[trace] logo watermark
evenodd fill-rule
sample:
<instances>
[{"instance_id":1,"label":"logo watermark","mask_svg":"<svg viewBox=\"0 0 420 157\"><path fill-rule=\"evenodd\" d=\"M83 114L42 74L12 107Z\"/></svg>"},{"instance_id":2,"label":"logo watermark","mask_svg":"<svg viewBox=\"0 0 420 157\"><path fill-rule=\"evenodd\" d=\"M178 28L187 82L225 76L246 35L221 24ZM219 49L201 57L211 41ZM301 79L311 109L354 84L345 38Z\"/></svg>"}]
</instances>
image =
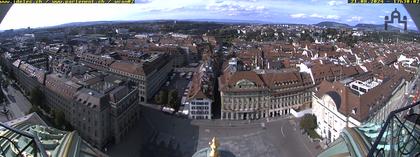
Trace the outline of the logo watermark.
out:
<instances>
[{"instance_id":1,"label":"logo watermark","mask_svg":"<svg viewBox=\"0 0 420 157\"><path fill-rule=\"evenodd\" d=\"M404 31L407 31L407 17L405 16L403 16L401 20L401 15L399 11L395 8L395 10L391 13L391 17L387 16L385 16L385 22L384 20L385 26L384 24L385 30L388 30L388 24L391 23L391 24L395 22L394 20L398 20L397 22L404 25Z\"/></svg>"}]
</instances>

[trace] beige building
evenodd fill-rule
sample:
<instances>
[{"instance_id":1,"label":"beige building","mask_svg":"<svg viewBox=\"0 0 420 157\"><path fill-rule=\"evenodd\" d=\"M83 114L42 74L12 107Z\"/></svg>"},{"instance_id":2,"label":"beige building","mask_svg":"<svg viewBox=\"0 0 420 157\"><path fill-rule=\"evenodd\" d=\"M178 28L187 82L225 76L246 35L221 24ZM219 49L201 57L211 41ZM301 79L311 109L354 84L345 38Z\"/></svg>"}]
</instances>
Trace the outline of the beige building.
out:
<instances>
[{"instance_id":1,"label":"beige building","mask_svg":"<svg viewBox=\"0 0 420 157\"><path fill-rule=\"evenodd\" d=\"M108 56L102 56L91 54L79 54L80 59L89 66L96 69L108 71L118 75L123 76L137 83L139 91L138 95L140 99L140 102L145 102L153 97L153 96L166 81L167 77L169 73L173 68L173 60L171 55L167 53L157 52L150 53L138 54L136 61L124 60L116 60ZM127 56L120 56L123 58L127 58Z\"/></svg>"},{"instance_id":2,"label":"beige building","mask_svg":"<svg viewBox=\"0 0 420 157\"><path fill-rule=\"evenodd\" d=\"M72 119L70 122L75 129L79 131L80 135L86 140L90 142L93 145L100 147L104 146L110 139L111 135L110 116L110 108L108 102L108 96L103 94L87 88L83 88L78 91L74 96L75 99L72 104L73 107L71 111Z\"/></svg>"},{"instance_id":3,"label":"beige building","mask_svg":"<svg viewBox=\"0 0 420 157\"><path fill-rule=\"evenodd\" d=\"M63 111L65 118L75 129L79 131L81 137L96 147L101 148L107 144L113 142L118 143L129 131L134 125L139 118L140 113L138 93L138 89L130 87L122 80L117 77L110 76L108 75L104 76L100 74L86 74L83 76L75 76L71 79L67 78L61 74L54 73L46 75L45 88L42 90L45 96L45 100L46 104L54 109Z\"/></svg>"},{"instance_id":4,"label":"beige building","mask_svg":"<svg viewBox=\"0 0 420 157\"><path fill-rule=\"evenodd\" d=\"M311 104L311 91L313 84L307 74L296 72L283 72L275 71L258 73L254 71L238 71L240 72L224 73L219 79L221 98L221 115L222 119L235 120L240 120L257 119L269 117L275 117L285 115L289 113L291 108L299 108Z\"/></svg>"},{"instance_id":5,"label":"beige building","mask_svg":"<svg viewBox=\"0 0 420 157\"><path fill-rule=\"evenodd\" d=\"M211 68L208 68L211 66L206 66L205 64L201 64L194 73L189 90L187 97L187 101L189 108L189 118L194 119L212 119L212 104L214 100L213 99L213 75Z\"/></svg>"},{"instance_id":6,"label":"beige building","mask_svg":"<svg viewBox=\"0 0 420 157\"><path fill-rule=\"evenodd\" d=\"M111 132L114 137L115 143L119 143L124 136L129 133L129 129L133 128L135 124L139 118L140 114L140 106L138 105L139 101L138 94L138 89L131 89L126 86L119 86L112 90L109 94L109 101L111 109L110 111L111 115L111 128L112 128Z\"/></svg>"},{"instance_id":7,"label":"beige building","mask_svg":"<svg viewBox=\"0 0 420 157\"><path fill-rule=\"evenodd\" d=\"M168 75L172 69L172 61L169 55L161 53L157 53L148 58L143 60L142 63L136 63L125 61L117 61L111 64L109 68L109 71L126 77L138 83L140 102L144 102L149 99L153 98L153 96L166 81Z\"/></svg>"}]
</instances>

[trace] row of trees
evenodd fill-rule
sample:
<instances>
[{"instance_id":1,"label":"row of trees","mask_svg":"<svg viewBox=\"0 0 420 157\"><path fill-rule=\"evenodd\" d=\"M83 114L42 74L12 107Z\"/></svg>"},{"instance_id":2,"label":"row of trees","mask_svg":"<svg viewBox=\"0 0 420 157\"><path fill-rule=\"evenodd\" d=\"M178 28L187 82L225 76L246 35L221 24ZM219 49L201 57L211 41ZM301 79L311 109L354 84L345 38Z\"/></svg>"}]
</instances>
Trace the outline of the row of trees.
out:
<instances>
[{"instance_id":1,"label":"row of trees","mask_svg":"<svg viewBox=\"0 0 420 157\"><path fill-rule=\"evenodd\" d=\"M2 102L5 101L6 97L2 91L0 91L0 103L4 103ZM1 81L3 82L1 83L0 84L1 87L3 84L1 84L5 81Z\"/></svg>"},{"instance_id":2,"label":"row of trees","mask_svg":"<svg viewBox=\"0 0 420 157\"><path fill-rule=\"evenodd\" d=\"M178 111L180 106L180 102L178 96L178 92L174 89L169 91L162 89L155 97L155 102L158 104L165 106L170 107L175 109L175 111Z\"/></svg>"},{"instance_id":3,"label":"row of trees","mask_svg":"<svg viewBox=\"0 0 420 157\"><path fill-rule=\"evenodd\" d=\"M50 112L50 108L43 103L44 99L44 96L42 92L39 88L36 88L31 91L30 92L30 101L33 106L33 107L42 108L44 111L49 112Z\"/></svg>"},{"instance_id":4,"label":"row of trees","mask_svg":"<svg viewBox=\"0 0 420 157\"><path fill-rule=\"evenodd\" d=\"M65 120L65 116L64 112L60 110L56 110L52 109L44 103L45 97L41 90L38 88L34 88L30 93L30 102L32 103L32 107L29 112L32 113L32 112L36 112L50 118L50 121L54 126L55 127L60 129L71 130L71 125ZM42 112L41 109L44 111L46 112ZM47 114L49 115L44 115Z\"/></svg>"},{"instance_id":5,"label":"row of trees","mask_svg":"<svg viewBox=\"0 0 420 157\"><path fill-rule=\"evenodd\" d=\"M32 106L30 110L29 109L29 113L36 112L39 114L46 115L40 110L42 109L47 114L46 117L52 118L54 119L50 119L50 120L56 128L71 130L71 125L65 120L65 116L63 111L57 110L51 110L51 108L44 103L45 99L45 97L43 93L39 88L36 88L31 91L30 90L29 101L31 102ZM8 69L3 65L1 68L4 74L6 74L9 78L10 79L15 80L14 72L12 70ZM6 99L5 95L0 90L0 101ZM7 82L3 80L1 85L0 86L4 83L6 83Z\"/></svg>"}]
</instances>

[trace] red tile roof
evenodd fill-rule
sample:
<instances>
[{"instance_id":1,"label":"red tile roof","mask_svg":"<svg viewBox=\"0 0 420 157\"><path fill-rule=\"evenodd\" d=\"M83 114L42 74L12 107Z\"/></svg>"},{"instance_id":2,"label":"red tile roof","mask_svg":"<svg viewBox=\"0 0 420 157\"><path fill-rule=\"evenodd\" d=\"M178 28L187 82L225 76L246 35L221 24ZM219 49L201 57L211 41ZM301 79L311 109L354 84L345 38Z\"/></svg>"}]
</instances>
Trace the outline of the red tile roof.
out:
<instances>
[{"instance_id":1,"label":"red tile roof","mask_svg":"<svg viewBox=\"0 0 420 157\"><path fill-rule=\"evenodd\" d=\"M139 75L143 75L145 74L143 68L141 64L137 63L128 62L124 61L117 61L113 63L112 63L110 67L111 68L120 71L126 72L132 74Z\"/></svg>"}]
</instances>

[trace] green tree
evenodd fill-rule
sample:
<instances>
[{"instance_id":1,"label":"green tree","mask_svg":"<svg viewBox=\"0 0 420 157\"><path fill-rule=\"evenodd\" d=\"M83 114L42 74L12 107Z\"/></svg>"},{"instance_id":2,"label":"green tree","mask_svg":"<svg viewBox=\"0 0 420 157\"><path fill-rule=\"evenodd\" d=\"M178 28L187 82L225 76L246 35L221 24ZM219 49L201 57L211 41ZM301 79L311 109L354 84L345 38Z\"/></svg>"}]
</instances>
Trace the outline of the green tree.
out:
<instances>
[{"instance_id":1,"label":"green tree","mask_svg":"<svg viewBox=\"0 0 420 157\"><path fill-rule=\"evenodd\" d=\"M161 90L159 93L159 97L160 99L159 104L163 104L164 105L168 104L168 91L166 90Z\"/></svg>"},{"instance_id":2,"label":"green tree","mask_svg":"<svg viewBox=\"0 0 420 157\"><path fill-rule=\"evenodd\" d=\"M316 116L312 114L305 114L302 118L300 122L300 127L306 130L306 131L310 130L314 130L317 126L317 123Z\"/></svg>"},{"instance_id":3,"label":"green tree","mask_svg":"<svg viewBox=\"0 0 420 157\"><path fill-rule=\"evenodd\" d=\"M62 128L66 125L65 116L63 111L59 110L54 110L54 123L57 127Z\"/></svg>"},{"instance_id":4,"label":"green tree","mask_svg":"<svg viewBox=\"0 0 420 157\"><path fill-rule=\"evenodd\" d=\"M168 95L169 99L168 97L168 103L170 107L175 109L175 111L178 111L180 104L178 102L178 92L175 90L171 90Z\"/></svg>"},{"instance_id":5,"label":"green tree","mask_svg":"<svg viewBox=\"0 0 420 157\"><path fill-rule=\"evenodd\" d=\"M9 79L14 80L16 80L16 78L13 70L9 70L8 75L9 73L8 77L9 75Z\"/></svg>"},{"instance_id":6,"label":"green tree","mask_svg":"<svg viewBox=\"0 0 420 157\"><path fill-rule=\"evenodd\" d=\"M52 110L51 109L50 107L46 105L41 105L44 107L42 109L47 113L48 113Z\"/></svg>"},{"instance_id":7,"label":"green tree","mask_svg":"<svg viewBox=\"0 0 420 157\"><path fill-rule=\"evenodd\" d=\"M43 104L42 106L43 102L44 96L42 92L39 88L40 87L33 89L30 93L30 101L33 105L37 106L42 107L44 108Z\"/></svg>"},{"instance_id":8,"label":"green tree","mask_svg":"<svg viewBox=\"0 0 420 157\"><path fill-rule=\"evenodd\" d=\"M0 103L4 102L5 98L6 99L4 94L3 91L0 91ZM1 87L3 84L0 84Z\"/></svg>"},{"instance_id":9,"label":"green tree","mask_svg":"<svg viewBox=\"0 0 420 157\"><path fill-rule=\"evenodd\" d=\"M155 102L158 104L162 103L159 101L161 101L160 98L160 93L158 94L156 94L154 98Z\"/></svg>"},{"instance_id":10,"label":"green tree","mask_svg":"<svg viewBox=\"0 0 420 157\"><path fill-rule=\"evenodd\" d=\"M41 37L40 41L45 43L49 43L50 41L51 40L47 37Z\"/></svg>"}]
</instances>

